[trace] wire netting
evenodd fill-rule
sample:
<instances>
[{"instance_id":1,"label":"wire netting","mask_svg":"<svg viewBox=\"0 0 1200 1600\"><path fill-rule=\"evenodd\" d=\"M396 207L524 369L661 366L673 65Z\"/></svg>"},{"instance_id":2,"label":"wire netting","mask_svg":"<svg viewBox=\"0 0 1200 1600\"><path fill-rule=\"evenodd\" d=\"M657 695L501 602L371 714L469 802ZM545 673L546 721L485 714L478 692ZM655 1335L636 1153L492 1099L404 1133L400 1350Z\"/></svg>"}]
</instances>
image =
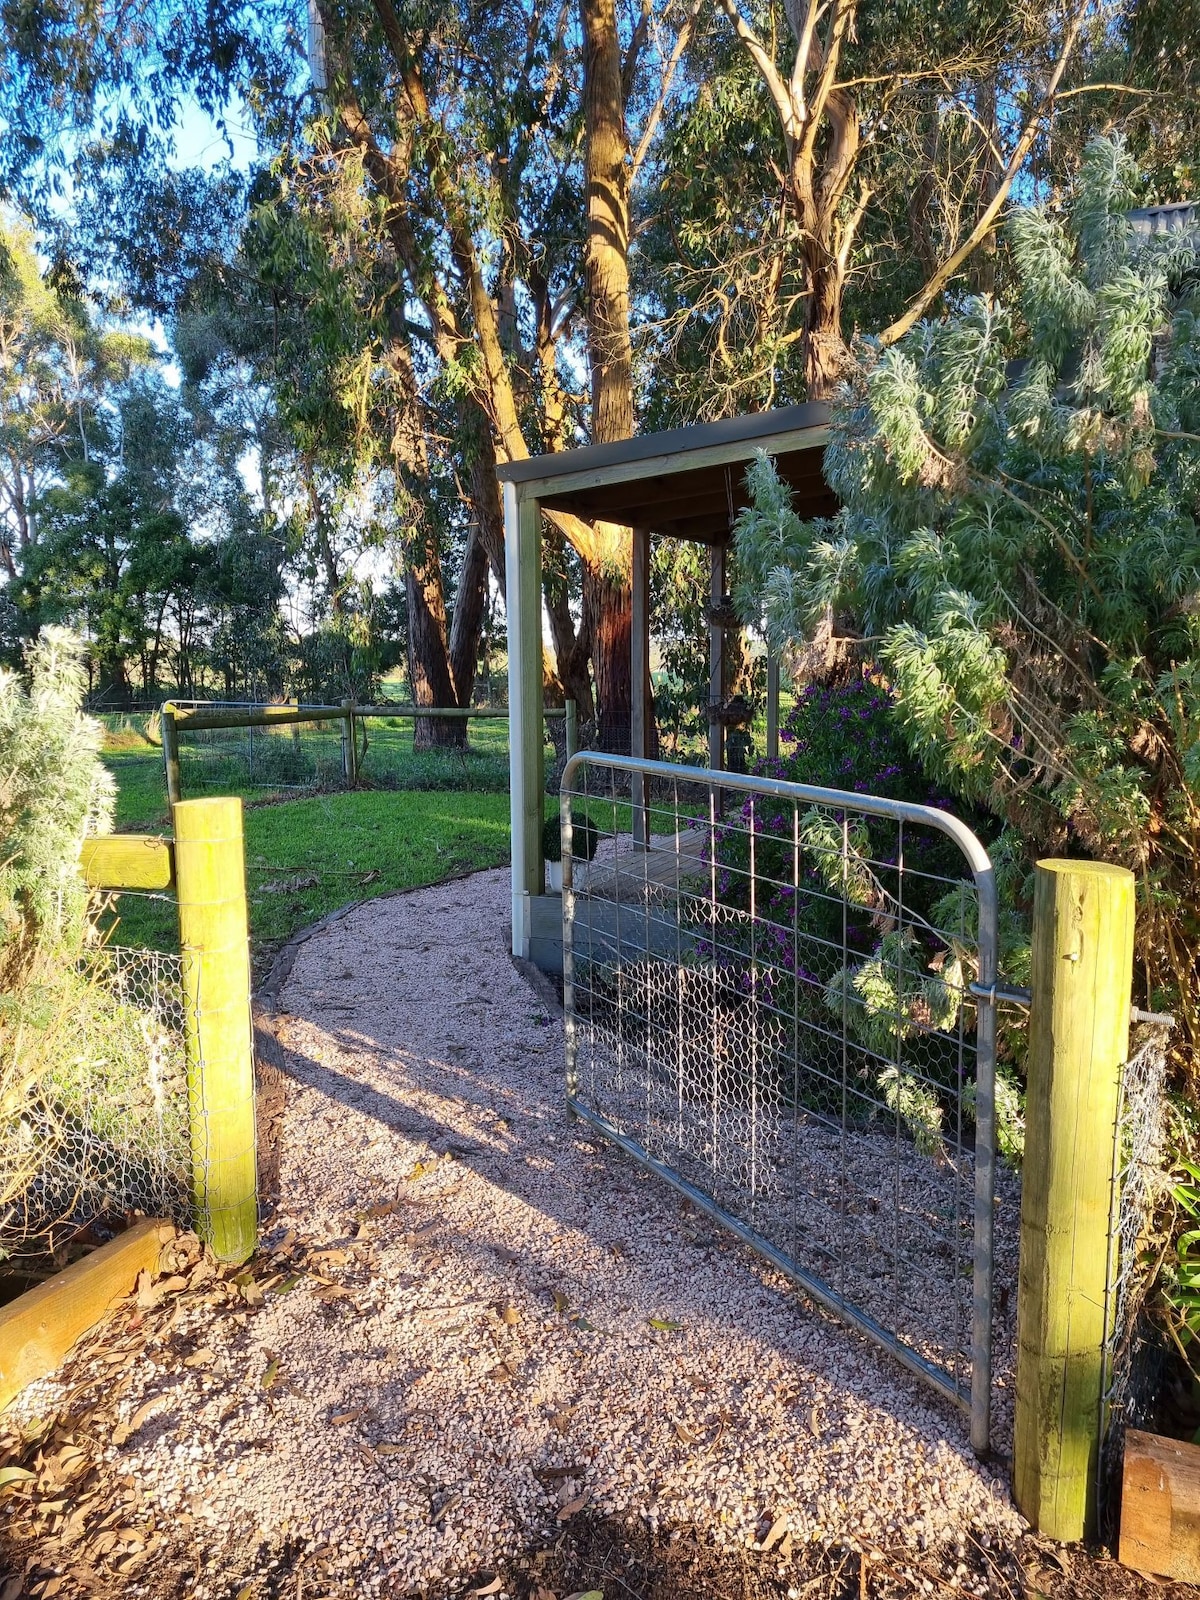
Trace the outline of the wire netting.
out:
<instances>
[{"instance_id":1,"label":"wire netting","mask_svg":"<svg viewBox=\"0 0 1200 1600\"><path fill-rule=\"evenodd\" d=\"M1101 1417L1099 1470L1097 1474L1100 1532L1111 1537L1118 1506L1123 1455L1122 1442L1126 1426L1153 1428L1165 1356L1162 1334L1146 1312L1160 1260L1155 1231L1170 1182L1166 1122L1168 1067L1166 1029L1148 1025L1123 1066L1112 1207L1112 1265L1107 1324L1110 1329Z\"/></svg>"},{"instance_id":2,"label":"wire netting","mask_svg":"<svg viewBox=\"0 0 1200 1600\"><path fill-rule=\"evenodd\" d=\"M184 796L239 793L249 790L290 791L340 787L344 781L344 722L336 718L271 727L206 728L189 725L184 714L177 726L181 789ZM263 706L239 708L250 714L262 710ZM199 707L195 709L235 710L226 706Z\"/></svg>"},{"instance_id":3,"label":"wire netting","mask_svg":"<svg viewBox=\"0 0 1200 1600\"><path fill-rule=\"evenodd\" d=\"M957 844L933 825L763 792L722 791L715 777L704 785L662 778L652 791L646 814L649 849L632 846L630 809L601 757L579 766L568 798L576 832L587 814L602 839L594 862L574 864L575 888L567 903L572 981L568 986L569 1090L581 1107L666 1168L843 1312L965 1404L971 1390L974 1278L982 1242L976 1237L976 1086L980 1063L976 1004L968 989L978 970L979 908L975 885ZM1012 1172L997 1176L996 1272L1004 1288L998 1318L1002 1339L1015 1306L1018 1185Z\"/></svg>"},{"instance_id":4,"label":"wire netting","mask_svg":"<svg viewBox=\"0 0 1200 1600\"><path fill-rule=\"evenodd\" d=\"M190 1183L188 1094L184 1050L181 956L103 942L88 950L72 972L61 972L23 996L24 1024L14 1034L12 1067L22 1089L18 1116L7 1118L4 1133L4 1191L11 1196L0 1219L0 1256L10 1268L44 1259L86 1228L135 1212L189 1221Z\"/></svg>"},{"instance_id":5,"label":"wire netting","mask_svg":"<svg viewBox=\"0 0 1200 1600\"><path fill-rule=\"evenodd\" d=\"M320 718L270 727L207 728L188 723L188 710L253 714L272 709L262 705L239 707L198 704L181 708L177 731L182 795L270 792L285 793L341 789L347 784L346 722L340 718ZM356 711L354 723L354 764L359 782L369 787L505 793L509 774L509 724L504 713L441 719L434 731L425 719L379 711ZM547 756L552 761L562 737L562 715L549 724L558 741L547 738Z\"/></svg>"}]
</instances>

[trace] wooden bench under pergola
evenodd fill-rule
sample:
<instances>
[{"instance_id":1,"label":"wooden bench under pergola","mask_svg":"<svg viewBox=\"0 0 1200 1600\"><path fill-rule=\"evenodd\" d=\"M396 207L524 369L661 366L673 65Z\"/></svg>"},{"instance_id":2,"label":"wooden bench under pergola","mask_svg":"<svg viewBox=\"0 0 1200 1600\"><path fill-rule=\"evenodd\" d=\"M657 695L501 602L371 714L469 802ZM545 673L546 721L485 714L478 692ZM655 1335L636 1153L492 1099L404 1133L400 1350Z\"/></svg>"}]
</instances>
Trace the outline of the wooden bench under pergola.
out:
<instances>
[{"instance_id":1,"label":"wooden bench under pergola","mask_svg":"<svg viewBox=\"0 0 1200 1600\"><path fill-rule=\"evenodd\" d=\"M559 511L632 528L631 754L645 758L649 723L650 539L654 535L700 542L710 547L710 596L718 604L726 591L727 552L736 515L746 504L745 469L760 450L770 455L793 490L796 510L807 519L832 514L837 503L821 472L830 415L826 404L816 402L508 463L498 469L505 510L510 741L513 954L529 960L561 924L560 897L545 895L542 843L544 777L542 596L540 543L543 511ZM724 681L724 632L715 625L710 632L710 767L719 771L725 762L722 724L714 714ZM777 673L768 695L777 708Z\"/></svg>"}]
</instances>

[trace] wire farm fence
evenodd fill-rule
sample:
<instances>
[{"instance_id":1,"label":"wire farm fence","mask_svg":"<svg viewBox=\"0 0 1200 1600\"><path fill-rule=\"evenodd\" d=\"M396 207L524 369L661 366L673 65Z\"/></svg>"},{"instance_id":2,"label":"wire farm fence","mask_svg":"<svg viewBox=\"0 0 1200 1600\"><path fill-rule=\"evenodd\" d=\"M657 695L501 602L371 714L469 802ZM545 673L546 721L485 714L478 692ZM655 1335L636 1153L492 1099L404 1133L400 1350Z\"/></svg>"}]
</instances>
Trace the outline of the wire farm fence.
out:
<instances>
[{"instance_id":1,"label":"wire farm fence","mask_svg":"<svg viewBox=\"0 0 1200 1600\"><path fill-rule=\"evenodd\" d=\"M80 1233L130 1213L169 1217L184 1225L191 1221L191 1171L188 1090L184 1043L183 960L179 953L131 948L98 938L74 968L28 999L31 1015L21 1035L26 1083L18 1125L5 1127L4 1189L11 1197L0 1219L0 1259L9 1269L51 1257Z\"/></svg>"},{"instance_id":2,"label":"wire farm fence","mask_svg":"<svg viewBox=\"0 0 1200 1600\"><path fill-rule=\"evenodd\" d=\"M463 728L462 744L424 748L417 732L421 720L409 710L354 707L352 736L346 715L334 708L296 707L294 711L312 710L313 718L262 726L249 719L277 714L287 708L262 704L240 706L177 702L176 740L181 794L189 796L263 791L283 793L339 789L354 781L379 788L505 792L509 781L508 712L484 708L454 718ZM242 712L247 722L217 727L204 724L206 715L217 714L225 722ZM550 728L561 727L561 715L551 712Z\"/></svg>"},{"instance_id":3,"label":"wire farm fence","mask_svg":"<svg viewBox=\"0 0 1200 1600\"><path fill-rule=\"evenodd\" d=\"M322 718L276 726L243 725L211 727L189 722L189 713L219 712L255 714L271 708L261 705L208 704L201 702L174 703L178 714L176 738L183 795L220 795L258 789L269 791L312 790L341 787L345 776L345 723L340 719Z\"/></svg>"},{"instance_id":4,"label":"wire farm fence","mask_svg":"<svg viewBox=\"0 0 1200 1600\"><path fill-rule=\"evenodd\" d=\"M996 983L995 885L985 849L956 818L923 806L587 752L567 763L562 786L567 1094L571 1108L769 1258L819 1302L855 1324L971 1414L973 1444L988 1447L992 1325L995 1001L970 992ZM605 839L591 865L571 861L567 838L586 813ZM640 776L646 795L642 850L622 838Z\"/></svg>"}]
</instances>

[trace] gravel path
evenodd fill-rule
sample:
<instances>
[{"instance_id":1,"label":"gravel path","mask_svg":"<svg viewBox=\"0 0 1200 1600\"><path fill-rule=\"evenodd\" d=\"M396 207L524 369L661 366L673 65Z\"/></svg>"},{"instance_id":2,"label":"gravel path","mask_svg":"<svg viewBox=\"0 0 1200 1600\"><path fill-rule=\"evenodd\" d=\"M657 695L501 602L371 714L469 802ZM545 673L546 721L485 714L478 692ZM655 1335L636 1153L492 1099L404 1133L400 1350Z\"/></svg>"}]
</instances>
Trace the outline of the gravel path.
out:
<instances>
[{"instance_id":1,"label":"gravel path","mask_svg":"<svg viewBox=\"0 0 1200 1600\"><path fill-rule=\"evenodd\" d=\"M810 1538L926 1548L1011 1538L1021 1528L1002 1479L975 1463L960 1418L873 1348L806 1304L781 1278L605 1145L568 1123L561 1109L561 1031L507 957L508 876L504 870L365 905L302 945L279 1001L291 1074L280 1174L282 1201L266 1243L307 1270L252 1294L245 1309L183 1311L176 1333L190 1336L195 1355L170 1371L148 1367L121 1406L137 1424L119 1459L161 1511L232 1529L248 1545L326 1547L331 1562L359 1593L398 1592L488 1570L583 1509L710 1526L729 1543L761 1541L769 1526L784 1552Z\"/></svg>"}]
</instances>

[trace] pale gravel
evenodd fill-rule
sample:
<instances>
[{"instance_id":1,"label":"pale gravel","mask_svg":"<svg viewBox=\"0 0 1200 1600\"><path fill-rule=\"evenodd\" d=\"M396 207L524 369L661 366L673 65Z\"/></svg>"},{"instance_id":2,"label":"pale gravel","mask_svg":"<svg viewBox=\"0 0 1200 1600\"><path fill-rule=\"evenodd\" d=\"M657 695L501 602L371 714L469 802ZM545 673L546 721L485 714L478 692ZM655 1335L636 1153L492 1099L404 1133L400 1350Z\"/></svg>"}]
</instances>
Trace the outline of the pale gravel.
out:
<instances>
[{"instance_id":1,"label":"pale gravel","mask_svg":"<svg viewBox=\"0 0 1200 1600\"><path fill-rule=\"evenodd\" d=\"M302 944L279 1001L291 1073L281 1159L281 1205L268 1236L348 1251L323 1269L347 1294L307 1279L249 1312L184 1311L176 1331L215 1352L208 1367L144 1367L121 1407L127 1417L158 1393L163 1407L113 1455L167 1515L184 1511L252 1546L322 1548L357 1593L425 1585L460 1594L464 1575L495 1568L556 1526L561 1505L585 1498L596 1511L699 1524L726 1542L754 1543L768 1521L784 1516L793 1541L844 1539L869 1547L960 1548L965 1537L1007 1542L1022 1529L1001 1475L974 1460L962 1418L864 1340L815 1310L766 1265L681 1205L677 1196L564 1115L561 1028L509 959L509 874L499 871L364 905ZM265 1390L262 1377L277 1356L277 1381Z\"/></svg>"}]
</instances>

